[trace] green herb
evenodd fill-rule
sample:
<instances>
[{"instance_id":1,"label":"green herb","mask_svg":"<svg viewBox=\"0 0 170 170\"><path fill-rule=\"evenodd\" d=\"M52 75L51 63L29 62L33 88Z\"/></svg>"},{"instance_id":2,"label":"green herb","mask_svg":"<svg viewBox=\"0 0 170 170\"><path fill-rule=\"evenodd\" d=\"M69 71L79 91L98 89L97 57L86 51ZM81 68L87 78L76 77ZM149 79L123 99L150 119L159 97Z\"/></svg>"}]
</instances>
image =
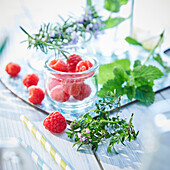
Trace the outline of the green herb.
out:
<instances>
[{"instance_id":1,"label":"green herb","mask_svg":"<svg viewBox=\"0 0 170 170\"><path fill-rule=\"evenodd\" d=\"M104 3L104 8L109 11L112 12L116 13L119 12L122 5L126 5L128 2L128 0L105 0Z\"/></svg>"},{"instance_id":2,"label":"green herb","mask_svg":"<svg viewBox=\"0 0 170 170\"><path fill-rule=\"evenodd\" d=\"M108 10L108 11L115 12L119 12L120 10L120 5L121 7L120 2L119 0L105 0L104 8Z\"/></svg>"},{"instance_id":3,"label":"green herb","mask_svg":"<svg viewBox=\"0 0 170 170\"><path fill-rule=\"evenodd\" d=\"M0 56L3 51L7 43L8 39L8 37L5 37L1 43L0 46Z\"/></svg>"},{"instance_id":4,"label":"green herb","mask_svg":"<svg viewBox=\"0 0 170 170\"><path fill-rule=\"evenodd\" d=\"M49 49L57 50L60 53L64 54L67 52L62 49L70 45L74 45L78 44L79 45L90 40L92 36L97 37L97 36L103 29L104 25L101 19L101 16L99 16L94 7L90 5L92 1L87 1L87 8L86 8L84 13L80 18L76 19L75 18L71 16L66 20L65 20L60 16L62 23L58 23L52 24L50 23L41 25L39 31L31 36L24 28L20 26L21 30L28 36L27 42L28 40L28 48L34 47L32 48L40 49L42 52L47 53Z\"/></svg>"},{"instance_id":5,"label":"green herb","mask_svg":"<svg viewBox=\"0 0 170 170\"><path fill-rule=\"evenodd\" d=\"M162 44L164 36L164 31L159 35L159 39L155 46L154 45L153 49L151 49L149 54L145 61L144 60L144 64L151 58L155 60L157 62L165 69L166 73L170 72L170 67L168 67L166 62L164 61L163 60L160 54L159 53L155 53L156 48L160 46ZM145 49L142 42L140 42L135 39L131 37L126 37L125 39L129 44L134 45L140 46L144 48Z\"/></svg>"},{"instance_id":6,"label":"green herb","mask_svg":"<svg viewBox=\"0 0 170 170\"><path fill-rule=\"evenodd\" d=\"M132 69L129 67L115 66L115 61L109 65L113 65L112 70L108 70L111 76L113 74L112 78L108 79L107 81L103 83L103 86L98 93L100 97L104 97L102 96L109 91L113 91L112 92L116 91L116 96L125 95L130 99L128 100L136 99L148 105L153 103L154 101L154 94L153 90L154 80L159 78L163 76L163 73L156 67L151 65L147 66L145 65L141 65L141 62L138 60L136 60ZM107 65L105 65L99 68L99 79L102 79L103 75L103 72L106 72ZM127 64L131 62L127 59L126 58ZM120 61L125 61L123 60L119 60L119 64L120 63L122 63Z\"/></svg>"},{"instance_id":7,"label":"green herb","mask_svg":"<svg viewBox=\"0 0 170 170\"><path fill-rule=\"evenodd\" d=\"M86 0L86 2L87 6L91 6L92 4L91 0Z\"/></svg>"},{"instance_id":8,"label":"green herb","mask_svg":"<svg viewBox=\"0 0 170 170\"><path fill-rule=\"evenodd\" d=\"M105 20L103 20L104 25L105 23L104 29L107 29L112 28L119 25L121 23L127 19L131 17L132 17L133 14L132 13L128 16L130 17L125 18L121 17L114 17L111 15L119 12L120 12L120 9L122 5L126 5L128 2L128 0L105 0L104 3L104 7L107 11L111 12L110 13L109 17Z\"/></svg>"},{"instance_id":9,"label":"green herb","mask_svg":"<svg viewBox=\"0 0 170 170\"><path fill-rule=\"evenodd\" d=\"M160 37L157 43L154 47L153 50L152 48L149 54L144 63L145 64L150 58L151 57L153 56L156 49L158 47L162 44L164 36L164 30L160 35Z\"/></svg>"},{"instance_id":10,"label":"green herb","mask_svg":"<svg viewBox=\"0 0 170 170\"><path fill-rule=\"evenodd\" d=\"M107 82L109 79L113 79L114 77L113 69L116 65L117 66L124 68L126 70L130 69L130 64L131 64L129 60L127 59L123 59L121 60L117 60L111 63L102 65L99 68L99 75L98 80L99 84L103 84Z\"/></svg>"},{"instance_id":11,"label":"green herb","mask_svg":"<svg viewBox=\"0 0 170 170\"><path fill-rule=\"evenodd\" d=\"M108 92L115 92L115 96L121 96L126 95L130 101L131 100L136 99L145 104L148 105L152 104L154 102L155 96L153 89L154 84L154 80L161 78L163 74L156 66L150 65L145 65L146 63L151 57L156 61L168 72L170 71L170 67L168 67L166 63L162 60L161 56L157 53L155 53L156 48L160 46L163 40L163 38L164 32L162 32L159 39L157 43L149 53L149 54L146 59L142 64L140 60L136 60L134 63L133 68L132 66L130 67L131 63L128 59L118 60L113 62L109 64L101 65L99 68L99 84L103 85L103 86L98 93L99 96L102 97ZM130 44L141 46L143 47L142 43L141 43L134 39L130 37L126 37L126 41Z\"/></svg>"},{"instance_id":12,"label":"green herb","mask_svg":"<svg viewBox=\"0 0 170 170\"><path fill-rule=\"evenodd\" d=\"M112 17L112 15L111 14L115 12L119 12L121 6L127 4L128 0L105 0L105 9L110 11L111 13L107 19L106 20L102 20L102 16L99 15L93 5L91 0L86 0L86 7L83 14L78 19L72 16L65 20L60 16L59 16L62 21L62 23L57 23L59 22L52 24L50 23L41 25L39 31L38 31L32 35L29 34L24 28L20 26L21 30L28 36L27 42L28 40L28 48L32 48L40 49L43 53L48 53L48 50L54 50L56 55L56 51L58 51L59 55L61 53L66 57L66 51L63 50L63 48L70 45L74 45L78 44L79 45L82 43L89 41L92 37L97 38L98 34L101 34L105 29L112 28L118 25L127 19L128 18L116 17ZM129 18L133 15L131 14L130 14Z\"/></svg>"},{"instance_id":13,"label":"green herb","mask_svg":"<svg viewBox=\"0 0 170 170\"><path fill-rule=\"evenodd\" d=\"M70 132L66 132L69 138L74 139L75 142L73 146L78 145L78 149L82 147L84 145L89 145L93 148L92 149L96 151L101 141L105 139L110 139L109 144L107 148L107 152L112 152L112 148L116 154L118 153L115 148L115 145L121 143L125 146L125 140L128 139L128 141L135 140L139 132L135 132L133 124L132 125L133 113L128 121L125 119L120 118L118 114L120 110L119 103L120 105L120 98L116 103L116 99L113 97L113 93L109 93L106 98L101 99L96 105L96 109L92 110L88 112L79 119L73 121L70 126L69 131ZM110 116L110 111L107 110L109 110L116 105L115 109L113 110L117 112L115 116L111 117ZM91 118L93 117L89 114L93 112L99 114L98 118L97 119Z\"/></svg>"},{"instance_id":14,"label":"green herb","mask_svg":"<svg viewBox=\"0 0 170 170\"><path fill-rule=\"evenodd\" d=\"M163 61L163 60L160 54L159 53L155 53L157 54L153 55L153 59L156 61L165 69L166 73L169 73L170 72L170 68L168 65L167 67L167 62Z\"/></svg>"},{"instance_id":15,"label":"green herb","mask_svg":"<svg viewBox=\"0 0 170 170\"><path fill-rule=\"evenodd\" d=\"M125 39L129 44L142 46L142 43L138 42L138 41L131 37L126 37Z\"/></svg>"},{"instance_id":16,"label":"green herb","mask_svg":"<svg viewBox=\"0 0 170 170\"><path fill-rule=\"evenodd\" d=\"M109 17L108 19L104 21L105 26L104 29L112 28L118 25L124 21L126 20L126 18L118 17L113 18Z\"/></svg>"}]
</instances>

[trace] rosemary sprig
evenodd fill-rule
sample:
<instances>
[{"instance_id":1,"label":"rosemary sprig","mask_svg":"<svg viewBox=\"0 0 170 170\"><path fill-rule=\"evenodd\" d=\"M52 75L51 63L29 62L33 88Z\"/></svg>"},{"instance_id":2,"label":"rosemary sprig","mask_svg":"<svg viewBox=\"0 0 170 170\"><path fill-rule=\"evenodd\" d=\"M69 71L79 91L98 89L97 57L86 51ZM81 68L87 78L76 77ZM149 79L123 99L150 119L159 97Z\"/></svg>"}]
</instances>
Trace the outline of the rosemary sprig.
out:
<instances>
[{"instance_id":1,"label":"rosemary sprig","mask_svg":"<svg viewBox=\"0 0 170 170\"><path fill-rule=\"evenodd\" d=\"M28 40L29 44L28 48L32 48L31 47L33 44L34 48L38 49L39 48L45 53L49 52L48 51L48 49L51 49L59 51L57 52L60 53L65 57L67 58L65 59L68 59L67 55L64 53L69 53L65 50L63 50L63 49L60 44L59 46L57 43L58 42L60 37L58 39L55 44L44 41L42 41L42 39L37 37L37 36L34 37L29 34L24 28L20 26L21 30L28 36Z\"/></svg>"},{"instance_id":2,"label":"rosemary sprig","mask_svg":"<svg viewBox=\"0 0 170 170\"><path fill-rule=\"evenodd\" d=\"M103 25L101 18L97 13L94 7L92 6L88 6L85 10L85 12L81 17L77 19L71 16L66 20L65 20L60 16L62 23L58 23L52 24L50 23L41 25L40 29L39 30L37 34L31 35L22 27L20 26L21 30L28 36L27 42L28 40L28 48L34 47L32 48L40 49L42 52L47 53L49 49L54 49L56 54L56 50L60 53L62 53L66 58L66 50L62 50L66 47L70 45L75 45L89 41L92 37L92 35L95 37L100 33L104 26Z\"/></svg>"},{"instance_id":3,"label":"rosemary sprig","mask_svg":"<svg viewBox=\"0 0 170 170\"><path fill-rule=\"evenodd\" d=\"M120 97L116 104L115 99L112 97L108 98L108 95L106 100L104 97L101 101L100 99L97 105L96 103L96 109L92 110L88 112L79 119L73 121L70 126L69 131L70 132L66 132L69 138L74 139L75 143L72 145L74 146L78 144L78 149L82 147L84 145L89 145L96 151L100 142L105 139L111 139L107 148L107 152L112 152L112 148L117 155L118 153L115 148L115 144L119 144L121 142L124 146L125 144L125 140L128 139L128 141L135 140L139 132L139 131L136 133L133 126L132 122L134 114L132 114L129 121L126 121L126 119L122 119L118 114L120 110L119 103L120 105ZM110 112L107 108L111 108L116 105L117 107L113 110L117 111L116 115L112 117L110 117ZM99 118L95 119L89 114L93 112L94 112L100 115L97 117Z\"/></svg>"}]
</instances>

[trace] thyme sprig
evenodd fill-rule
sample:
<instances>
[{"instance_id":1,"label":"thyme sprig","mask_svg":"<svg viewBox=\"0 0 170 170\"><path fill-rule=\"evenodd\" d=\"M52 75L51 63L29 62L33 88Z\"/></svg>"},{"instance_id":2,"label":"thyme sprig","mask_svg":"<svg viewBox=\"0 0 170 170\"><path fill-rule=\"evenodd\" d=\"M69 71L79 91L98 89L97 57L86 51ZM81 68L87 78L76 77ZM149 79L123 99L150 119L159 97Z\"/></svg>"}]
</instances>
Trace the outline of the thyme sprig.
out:
<instances>
[{"instance_id":1,"label":"thyme sprig","mask_svg":"<svg viewBox=\"0 0 170 170\"><path fill-rule=\"evenodd\" d=\"M126 119L120 118L119 114L120 108L120 97L117 102L114 97L112 97L108 98L108 95L106 99L105 97L96 104L96 109L92 110L88 112L79 119L74 120L71 124L69 129L68 127L69 132L66 132L69 138L73 139L76 142L72 145L74 146L79 144L78 149L80 148L84 145L89 145L91 146L93 150L97 151L98 147L102 140L106 139L110 139L109 144L107 148L107 152L112 152L112 148L117 155L118 153L115 148L115 145L121 143L125 146L125 140L128 139L128 141L135 140L139 132L135 132L133 123L132 122L134 114L132 114L128 122ZM110 113L111 111L107 108L113 108L111 107L116 106L114 110L115 112L116 110L116 115L112 117L110 117ZM100 115L96 118L96 119L91 116L92 111L98 114Z\"/></svg>"}]
</instances>

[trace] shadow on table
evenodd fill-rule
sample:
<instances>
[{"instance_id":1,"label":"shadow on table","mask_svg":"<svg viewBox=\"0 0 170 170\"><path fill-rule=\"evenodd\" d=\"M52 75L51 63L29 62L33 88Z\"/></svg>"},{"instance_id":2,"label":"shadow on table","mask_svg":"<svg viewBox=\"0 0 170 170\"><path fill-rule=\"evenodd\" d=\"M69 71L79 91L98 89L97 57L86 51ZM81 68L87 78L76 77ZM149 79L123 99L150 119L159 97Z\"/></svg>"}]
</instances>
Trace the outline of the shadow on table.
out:
<instances>
[{"instance_id":1,"label":"shadow on table","mask_svg":"<svg viewBox=\"0 0 170 170\"><path fill-rule=\"evenodd\" d=\"M113 150L111 153L107 153L107 144L109 143L106 143L100 146L97 152L97 155L102 164L104 168L105 169L109 169L109 167L111 167L115 166L115 169L135 169L135 170L140 168L141 164L141 158L143 153L142 149L142 145L141 144L140 139L136 139L135 141L129 142L131 143L126 142L126 146L120 145L122 144L115 146L115 147L119 154L115 154L115 153Z\"/></svg>"}]
</instances>

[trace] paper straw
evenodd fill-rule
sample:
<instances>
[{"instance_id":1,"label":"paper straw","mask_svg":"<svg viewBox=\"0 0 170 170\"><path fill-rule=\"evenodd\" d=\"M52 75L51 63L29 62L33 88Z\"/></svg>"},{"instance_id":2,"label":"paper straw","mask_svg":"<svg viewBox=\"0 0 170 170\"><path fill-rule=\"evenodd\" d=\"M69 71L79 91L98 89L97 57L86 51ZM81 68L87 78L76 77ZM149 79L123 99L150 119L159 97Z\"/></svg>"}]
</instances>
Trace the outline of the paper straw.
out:
<instances>
[{"instance_id":1,"label":"paper straw","mask_svg":"<svg viewBox=\"0 0 170 170\"><path fill-rule=\"evenodd\" d=\"M49 152L52 157L60 167L64 170L71 170L71 169L60 156L55 150L47 141L43 136L33 125L24 115L21 115L20 118L32 133L35 137L43 146L46 150L48 152Z\"/></svg>"},{"instance_id":2,"label":"paper straw","mask_svg":"<svg viewBox=\"0 0 170 170\"><path fill-rule=\"evenodd\" d=\"M18 138L19 141L22 146L28 151L36 165L42 170L51 170L51 169L40 157L32 148L30 145L25 144L23 140L20 138Z\"/></svg>"}]
</instances>

